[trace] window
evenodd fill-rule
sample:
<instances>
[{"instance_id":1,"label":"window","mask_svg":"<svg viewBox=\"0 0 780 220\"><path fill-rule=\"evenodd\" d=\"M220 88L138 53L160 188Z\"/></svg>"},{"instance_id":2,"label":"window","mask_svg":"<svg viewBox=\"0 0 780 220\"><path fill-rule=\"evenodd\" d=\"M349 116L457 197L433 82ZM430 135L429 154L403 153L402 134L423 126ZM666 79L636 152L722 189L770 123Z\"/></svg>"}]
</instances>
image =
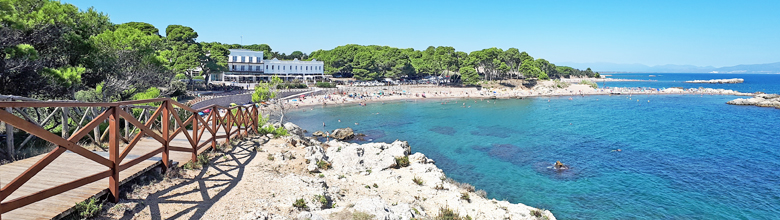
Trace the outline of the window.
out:
<instances>
[{"instance_id":1,"label":"window","mask_svg":"<svg viewBox=\"0 0 780 220\"><path fill-rule=\"evenodd\" d=\"M265 68L268 69L268 65L266 65Z\"/></svg>"},{"instance_id":2,"label":"window","mask_svg":"<svg viewBox=\"0 0 780 220\"><path fill-rule=\"evenodd\" d=\"M308 66L304 68L306 69L305 70L309 71L307 70L309 70Z\"/></svg>"},{"instance_id":3,"label":"window","mask_svg":"<svg viewBox=\"0 0 780 220\"><path fill-rule=\"evenodd\" d=\"M271 69L274 70L274 66L272 65L271 64Z\"/></svg>"},{"instance_id":4,"label":"window","mask_svg":"<svg viewBox=\"0 0 780 220\"><path fill-rule=\"evenodd\" d=\"M241 67L241 71L244 71L245 70L245 66L242 65Z\"/></svg>"}]
</instances>

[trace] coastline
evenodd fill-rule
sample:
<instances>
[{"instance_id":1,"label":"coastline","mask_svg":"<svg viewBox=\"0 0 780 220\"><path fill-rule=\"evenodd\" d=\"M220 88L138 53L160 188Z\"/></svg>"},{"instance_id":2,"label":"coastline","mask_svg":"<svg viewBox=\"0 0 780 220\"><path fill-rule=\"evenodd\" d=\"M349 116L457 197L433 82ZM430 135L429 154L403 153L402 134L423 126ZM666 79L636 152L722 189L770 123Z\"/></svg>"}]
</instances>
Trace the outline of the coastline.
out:
<instances>
[{"instance_id":1,"label":"coastline","mask_svg":"<svg viewBox=\"0 0 780 220\"><path fill-rule=\"evenodd\" d=\"M548 85L537 86L532 89L478 89L474 87L414 87L410 86L374 87L342 87L326 95L305 96L302 100L298 98L288 99L286 103L292 109L304 107L323 106L340 106L354 104L365 104L396 101L434 100L457 99L517 99L547 97L604 95L719 95L754 96L754 93L744 93L732 90L705 88L692 88L688 89L670 88L665 89L613 87L595 89L587 85L573 84L565 88L555 88Z\"/></svg>"},{"instance_id":2,"label":"coastline","mask_svg":"<svg viewBox=\"0 0 780 220\"><path fill-rule=\"evenodd\" d=\"M376 142L361 144L350 143L338 140L322 142L313 137L307 137L299 126L288 122L283 125L276 123L271 126L287 128L289 136L274 138L262 136L255 148L259 157L251 162L246 180L237 186L237 190L232 190L210 210L203 218L228 219L353 219L357 216L373 216L369 219L433 219L448 210L454 215L474 219L556 219L550 211L510 202L487 198L485 192L465 183L458 183L451 179L437 166L435 161L418 152L413 153L412 148L406 141L395 141L391 143Z\"/></svg>"}]
</instances>

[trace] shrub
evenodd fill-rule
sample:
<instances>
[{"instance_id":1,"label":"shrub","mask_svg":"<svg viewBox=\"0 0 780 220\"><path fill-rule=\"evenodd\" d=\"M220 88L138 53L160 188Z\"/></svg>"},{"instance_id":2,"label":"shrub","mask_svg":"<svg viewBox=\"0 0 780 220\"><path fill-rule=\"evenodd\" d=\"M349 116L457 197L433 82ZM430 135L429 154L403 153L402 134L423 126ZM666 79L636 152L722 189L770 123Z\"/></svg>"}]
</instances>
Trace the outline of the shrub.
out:
<instances>
[{"instance_id":1,"label":"shrub","mask_svg":"<svg viewBox=\"0 0 780 220\"><path fill-rule=\"evenodd\" d=\"M409 158L408 156L404 156L402 157L397 157L395 158L397 166L402 167L408 167L410 165Z\"/></svg>"},{"instance_id":2,"label":"shrub","mask_svg":"<svg viewBox=\"0 0 780 220\"><path fill-rule=\"evenodd\" d=\"M274 156L273 155L269 153L267 156L267 159L271 161L275 160L274 159Z\"/></svg>"},{"instance_id":3,"label":"shrub","mask_svg":"<svg viewBox=\"0 0 780 220\"><path fill-rule=\"evenodd\" d=\"M180 74L176 74L174 78L176 80L180 80L187 79L187 76L185 74L179 73Z\"/></svg>"},{"instance_id":4,"label":"shrub","mask_svg":"<svg viewBox=\"0 0 780 220\"><path fill-rule=\"evenodd\" d=\"M324 88L334 88L337 86L328 82L318 82L314 85L317 87Z\"/></svg>"},{"instance_id":5,"label":"shrub","mask_svg":"<svg viewBox=\"0 0 780 220\"><path fill-rule=\"evenodd\" d=\"M378 184L374 183L373 186L374 188L378 188Z\"/></svg>"},{"instance_id":6,"label":"shrub","mask_svg":"<svg viewBox=\"0 0 780 220\"><path fill-rule=\"evenodd\" d=\"M282 83L284 84L279 84L275 87L278 89L301 89L309 87L305 84L299 83Z\"/></svg>"},{"instance_id":7,"label":"shrub","mask_svg":"<svg viewBox=\"0 0 780 220\"><path fill-rule=\"evenodd\" d=\"M486 191L482 190L477 190L475 193L479 196L483 198L487 198L487 194Z\"/></svg>"},{"instance_id":8,"label":"shrub","mask_svg":"<svg viewBox=\"0 0 780 220\"><path fill-rule=\"evenodd\" d=\"M314 201L317 202L319 202L323 208L326 207L328 202L326 197L322 195L315 195L314 197Z\"/></svg>"},{"instance_id":9,"label":"shrub","mask_svg":"<svg viewBox=\"0 0 780 220\"><path fill-rule=\"evenodd\" d=\"M531 210L530 211L530 215L539 218L537 217L542 217L542 213L541 210L535 209Z\"/></svg>"},{"instance_id":10,"label":"shrub","mask_svg":"<svg viewBox=\"0 0 780 220\"><path fill-rule=\"evenodd\" d=\"M423 185L423 180L415 176L412 180L412 181L418 185Z\"/></svg>"},{"instance_id":11,"label":"shrub","mask_svg":"<svg viewBox=\"0 0 780 220\"><path fill-rule=\"evenodd\" d=\"M326 170L330 168L331 168L331 164L323 160L319 160L318 162L317 160L317 167L321 169Z\"/></svg>"},{"instance_id":12,"label":"shrub","mask_svg":"<svg viewBox=\"0 0 780 220\"><path fill-rule=\"evenodd\" d=\"M460 199L465 200L469 202L470 202L470 197L468 193L464 192L460 194L462 195L461 196Z\"/></svg>"},{"instance_id":13,"label":"shrub","mask_svg":"<svg viewBox=\"0 0 780 220\"><path fill-rule=\"evenodd\" d=\"M98 204L98 200L95 198L90 198L90 199L76 204L75 209L76 216L77 215L82 219L88 219L93 217L97 215L102 209L102 204Z\"/></svg>"},{"instance_id":14,"label":"shrub","mask_svg":"<svg viewBox=\"0 0 780 220\"><path fill-rule=\"evenodd\" d=\"M308 208L305 203L304 199L300 199L296 200L293 204L293 206L299 209L304 209Z\"/></svg>"}]
</instances>

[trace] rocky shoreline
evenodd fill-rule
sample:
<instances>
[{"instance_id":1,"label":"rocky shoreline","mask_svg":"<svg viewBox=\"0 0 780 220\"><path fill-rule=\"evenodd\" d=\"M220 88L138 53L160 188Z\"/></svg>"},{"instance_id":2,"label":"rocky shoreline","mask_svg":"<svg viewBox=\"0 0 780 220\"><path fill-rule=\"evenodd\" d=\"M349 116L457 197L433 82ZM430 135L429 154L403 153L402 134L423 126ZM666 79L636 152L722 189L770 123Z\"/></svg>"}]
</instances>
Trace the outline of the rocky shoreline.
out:
<instances>
[{"instance_id":1,"label":"rocky shoreline","mask_svg":"<svg viewBox=\"0 0 780 220\"><path fill-rule=\"evenodd\" d=\"M738 78L734 78L732 79L720 79L702 80L698 80L684 81L687 83L699 83L718 84L730 84L743 83L744 81L744 79Z\"/></svg>"},{"instance_id":2,"label":"rocky shoreline","mask_svg":"<svg viewBox=\"0 0 780 220\"><path fill-rule=\"evenodd\" d=\"M733 100L727 102L727 104L736 105L752 105L762 107L774 107L780 109L780 95L774 94L758 94L751 98L741 98Z\"/></svg>"},{"instance_id":3,"label":"rocky shoreline","mask_svg":"<svg viewBox=\"0 0 780 220\"><path fill-rule=\"evenodd\" d=\"M392 143L376 143L358 144L332 140L323 143L312 137L305 137L303 129L289 122L283 125L275 124L276 127L285 127L290 134L280 139L273 139L259 148L258 155L267 156L270 169L285 170L287 166L299 167L303 172L280 172L274 177L265 177L267 182L256 183L258 187L262 187L270 195L261 197L254 208L242 217L245 219L431 219L445 215L458 216L454 219L556 219L550 211L493 199L487 199L485 191L477 190L471 185L458 183L449 178L436 166L434 161L421 153L412 153L411 148L407 142L397 140Z\"/></svg>"}]
</instances>

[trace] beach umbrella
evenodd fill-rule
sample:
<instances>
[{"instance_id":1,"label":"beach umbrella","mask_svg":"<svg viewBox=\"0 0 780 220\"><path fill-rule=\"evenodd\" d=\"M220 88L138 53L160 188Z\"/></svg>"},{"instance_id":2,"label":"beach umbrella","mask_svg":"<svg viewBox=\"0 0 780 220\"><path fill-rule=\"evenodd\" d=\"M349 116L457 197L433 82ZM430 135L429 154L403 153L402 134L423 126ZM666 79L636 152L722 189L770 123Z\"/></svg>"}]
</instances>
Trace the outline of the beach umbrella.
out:
<instances>
[{"instance_id":1,"label":"beach umbrella","mask_svg":"<svg viewBox=\"0 0 780 220\"><path fill-rule=\"evenodd\" d=\"M212 110L210 109L206 109L202 112L207 113L208 113Z\"/></svg>"}]
</instances>

